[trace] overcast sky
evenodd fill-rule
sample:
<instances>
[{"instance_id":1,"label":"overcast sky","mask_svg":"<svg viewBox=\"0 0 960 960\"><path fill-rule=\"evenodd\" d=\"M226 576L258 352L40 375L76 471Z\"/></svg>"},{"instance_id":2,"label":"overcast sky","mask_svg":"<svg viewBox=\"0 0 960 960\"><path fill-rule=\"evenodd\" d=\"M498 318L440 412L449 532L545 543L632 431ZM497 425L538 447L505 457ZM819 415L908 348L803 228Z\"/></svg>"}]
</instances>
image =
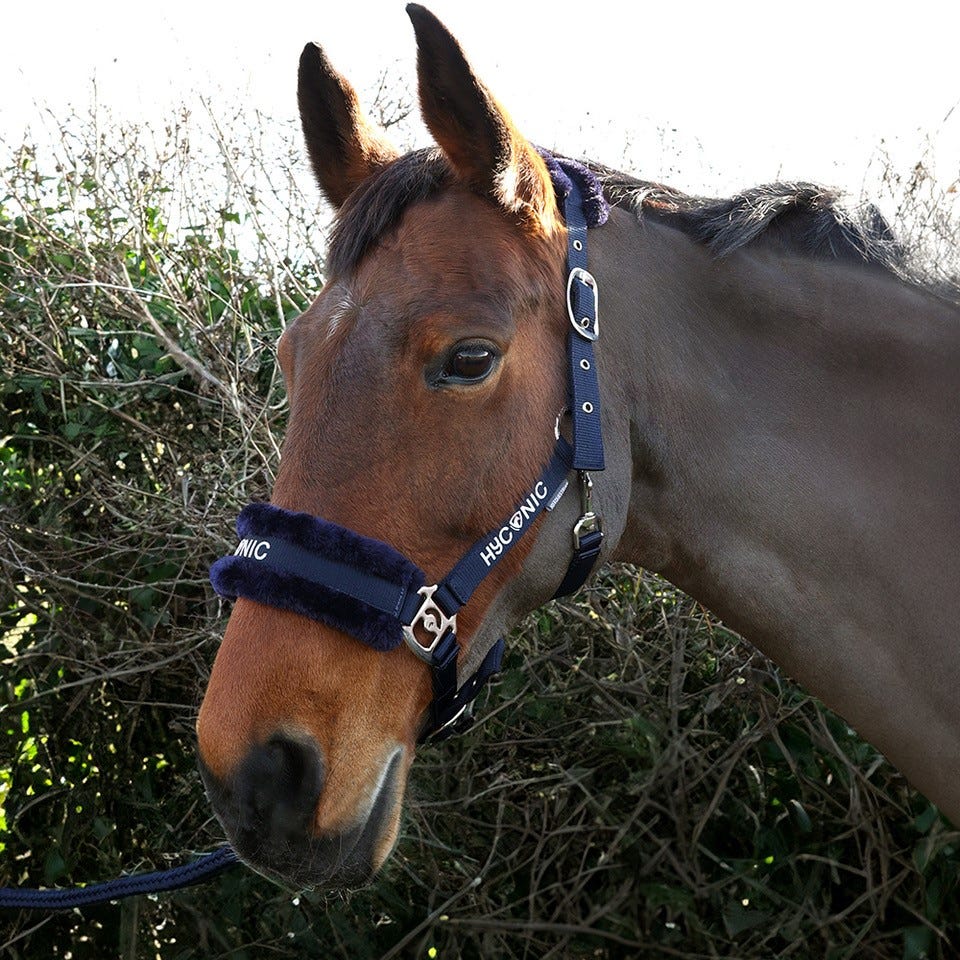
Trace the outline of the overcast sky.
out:
<instances>
[{"instance_id":1,"label":"overcast sky","mask_svg":"<svg viewBox=\"0 0 960 960\"><path fill-rule=\"evenodd\" d=\"M915 1L908 4L822 2L784 3L626 3L597 0L584 4L435 0L430 7L456 34L475 67L533 141L617 165L628 164L636 174L687 189L721 191L778 178L807 178L859 192L869 161L884 149L903 171L920 158L927 140L934 145L926 160L943 184L960 178L960 3ZM0 132L15 141L41 102L55 114L87 105L95 76L98 97L116 116L161 123L178 102L202 93L215 103L239 100L284 123L295 116L295 72L300 49L307 40L320 40L339 69L362 91L369 91L385 67L414 90L414 36L401 2L273 2L247 5L167 0L160 4L50 2L9 5L4 11L4 48L0 63Z\"/></svg>"}]
</instances>

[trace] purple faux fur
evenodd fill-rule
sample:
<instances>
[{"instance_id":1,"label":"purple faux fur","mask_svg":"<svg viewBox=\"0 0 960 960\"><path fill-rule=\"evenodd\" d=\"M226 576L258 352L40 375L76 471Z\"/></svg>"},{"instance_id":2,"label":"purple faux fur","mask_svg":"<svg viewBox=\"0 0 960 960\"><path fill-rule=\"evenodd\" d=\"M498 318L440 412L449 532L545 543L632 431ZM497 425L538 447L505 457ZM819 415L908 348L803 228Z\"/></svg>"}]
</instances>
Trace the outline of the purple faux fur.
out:
<instances>
[{"instance_id":1,"label":"purple faux fur","mask_svg":"<svg viewBox=\"0 0 960 960\"><path fill-rule=\"evenodd\" d=\"M588 227L592 228L601 226L607 222L609 211L609 206L603 194L602 186L596 174L583 164L567 158L556 157L542 148L537 148L548 169L556 192L561 199L566 197L572 188L572 180L579 187L583 200L583 208Z\"/></svg>"},{"instance_id":2,"label":"purple faux fur","mask_svg":"<svg viewBox=\"0 0 960 960\"><path fill-rule=\"evenodd\" d=\"M268 605L287 609L341 630L376 650L391 650L403 641L400 619L376 610L364 602L294 574L271 569L268 562L231 554L218 560L211 566L210 579L217 593L230 599L240 596ZM298 513L262 503L245 506L237 521L237 534L242 539L281 539L320 555L379 576L413 592L424 583L424 572L390 546L306 513Z\"/></svg>"}]
</instances>

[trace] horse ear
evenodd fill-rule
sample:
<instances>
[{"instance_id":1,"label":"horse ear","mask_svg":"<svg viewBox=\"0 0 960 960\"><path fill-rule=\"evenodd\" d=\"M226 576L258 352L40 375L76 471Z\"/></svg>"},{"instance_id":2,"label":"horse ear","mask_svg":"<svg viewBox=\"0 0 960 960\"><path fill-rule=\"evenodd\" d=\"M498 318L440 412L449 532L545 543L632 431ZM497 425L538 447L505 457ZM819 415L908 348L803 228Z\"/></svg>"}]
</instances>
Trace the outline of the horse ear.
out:
<instances>
[{"instance_id":1,"label":"horse ear","mask_svg":"<svg viewBox=\"0 0 960 960\"><path fill-rule=\"evenodd\" d=\"M360 106L354 89L332 66L319 45L312 43L306 45L300 57L298 76L298 104L306 146L316 178L327 199L335 207L339 207L356 187L378 169L398 157L397 151L369 122Z\"/></svg>"},{"instance_id":2,"label":"horse ear","mask_svg":"<svg viewBox=\"0 0 960 960\"><path fill-rule=\"evenodd\" d=\"M557 209L553 186L543 160L516 128L508 114L474 73L455 38L437 18L422 6L411 3L405 7L415 29L418 47L419 96L424 121L461 180L478 192L488 196L506 210L520 214L527 223L544 232L551 232L557 220Z\"/></svg>"}]
</instances>

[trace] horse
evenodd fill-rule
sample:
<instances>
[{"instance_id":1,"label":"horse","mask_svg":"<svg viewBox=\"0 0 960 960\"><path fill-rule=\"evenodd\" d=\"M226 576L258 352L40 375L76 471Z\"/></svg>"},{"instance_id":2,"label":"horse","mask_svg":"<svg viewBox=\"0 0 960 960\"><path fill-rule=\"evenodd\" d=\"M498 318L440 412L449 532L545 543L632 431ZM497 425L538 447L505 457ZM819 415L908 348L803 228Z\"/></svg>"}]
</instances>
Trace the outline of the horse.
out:
<instances>
[{"instance_id":1,"label":"horse","mask_svg":"<svg viewBox=\"0 0 960 960\"><path fill-rule=\"evenodd\" d=\"M597 309L587 369L595 370L600 403L585 402L604 438L604 468L571 472L541 510L535 485L574 419L569 382L570 295L573 228L556 189L552 158L528 143L439 19L412 3L421 111L436 145L401 156L364 115L354 90L313 43L299 59L298 100L307 152L322 193L337 211L321 293L281 335L277 350L291 406L270 509L288 521L245 537L237 551L254 564L288 523L309 524L333 577L344 573L339 558L362 554L369 569L420 570L434 586L491 529L490 551L513 535L503 517L519 517L530 533L509 544L461 607L444 668L455 700L486 669L501 635L553 595L571 560L571 531L589 518L603 537L587 564L626 561L655 571L709 608L848 721L953 820L960 823L960 661L953 646L960 615L960 307L940 290L907 274L900 249L880 216L852 220L831 192L806 184L777 184L721 201L696 198L594 165L587 170L601 186L606 222L589 231L588 298ZM299 602L271 602L256 592L266 573L235 601L196 722L200 764L210 800L232 844L255 870L298 886L346 887L368 881L386 861L397 839L408 772L421 737L437 700L437 664L422 654L424 629L436 642L453 620L414 580L408 592L425 597L406 642L378 645L366 634L372 613L345 621ZM306 548L289 560L293 574L314 562ZM316 603L335 606L339 586Z\"/></svg>"}]
</instances>

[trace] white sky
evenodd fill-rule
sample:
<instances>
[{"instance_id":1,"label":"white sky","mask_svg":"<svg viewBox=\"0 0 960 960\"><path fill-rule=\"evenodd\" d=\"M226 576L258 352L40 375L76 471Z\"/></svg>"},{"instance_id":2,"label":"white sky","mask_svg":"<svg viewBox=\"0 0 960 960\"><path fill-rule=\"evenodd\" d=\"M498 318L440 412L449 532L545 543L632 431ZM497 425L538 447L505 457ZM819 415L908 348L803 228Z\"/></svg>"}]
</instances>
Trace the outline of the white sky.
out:
<instances>
[{"instance_id":1,"label":"white sky","mask_svg":"<svg viewBox=\"0 0 960 960\"><path fill-rule=\"evenodd\" d=\"M532 140L691 190L719 192L778 178L805 178L860 192L871 157L884 150L904 173L923 155L945 186L960 176L960 4L954 2L868 3L814 0L800 3L628 3L597 0L583 4L434 0L430 7L454 31L475 67ZM120 117L161 124L177 103L201 93L214 103L243 101L282 123L295 117L295 67L304 42L317 39L359 90L368 92L385 66L414 90L414 39L402 2L365 0L230 4L168 0L155 4L56 2L6 4L0 74L0 134L15 141L42 102L58 117L70 105L86 107L95 76L99 100Z\"/></svg>"}]
</instances>

